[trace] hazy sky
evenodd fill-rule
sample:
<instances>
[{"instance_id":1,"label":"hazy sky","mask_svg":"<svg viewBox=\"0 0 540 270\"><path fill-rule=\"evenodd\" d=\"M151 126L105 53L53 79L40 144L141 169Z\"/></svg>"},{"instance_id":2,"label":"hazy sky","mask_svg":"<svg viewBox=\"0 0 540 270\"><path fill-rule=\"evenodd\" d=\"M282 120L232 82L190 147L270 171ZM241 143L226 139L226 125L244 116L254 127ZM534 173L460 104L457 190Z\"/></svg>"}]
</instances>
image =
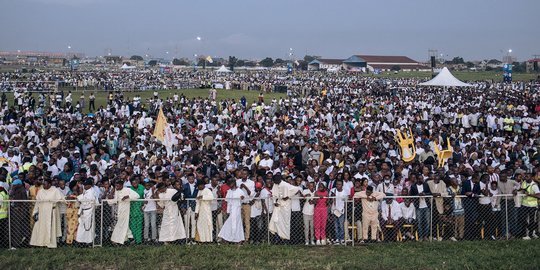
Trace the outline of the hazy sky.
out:
<instances>
[{"instance_id":1,"label":"hazy sky","mask_svg":"<svg viewBox=\"0 0 540 270\"><path fill-rule=\"evenodd\" d=\"M518 60L525 60L540 52L540 0L329 0L323 1L313 0L134 0L0 0L0 51L30 50L67 52L70 45L72 51L81 52L91 56L103 55L110 49L114 55L148 55L164 58L169 51L169 57L191 57L195 54L208 54L226 57L232 55L242 58L260 58L265 56L288 58L289 48L293 48L295 57L303 57L306 53L331 58L345 58L353 54L405 55L422 61L428 58L428 49L432 48L449 57L461 56L468 60L491 58L500 58L510 47Z\"/></svg>"}]
</instances>

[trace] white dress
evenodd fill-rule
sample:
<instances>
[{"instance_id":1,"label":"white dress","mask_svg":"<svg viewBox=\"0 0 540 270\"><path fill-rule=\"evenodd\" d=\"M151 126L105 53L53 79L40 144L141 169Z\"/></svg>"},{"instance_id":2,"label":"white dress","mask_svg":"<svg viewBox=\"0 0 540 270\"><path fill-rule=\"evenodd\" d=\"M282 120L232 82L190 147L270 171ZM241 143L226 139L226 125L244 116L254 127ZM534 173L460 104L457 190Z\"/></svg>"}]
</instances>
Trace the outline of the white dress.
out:
<instances>
[{"instance_id":1,"label":"white dress","mask_svg":"<svg viewBox=\"0 0 540 270\"><path fill-rule=\"evenodd\" d=\"M242 220L241 215L241 197L245 196L243 191L237 188L234 190L229 190L226 197L227 201L227 213L229 213L229 217L225 222L218 236L224 240L229 242L233 242L237 243L245 240L244 236L244 232Z\"/></svg>"},{"instance_id":2,"label":"white dress","mask_svg":"<svg viewBox=\"0 0 540 270\"><path fill-rule=\"evenodd\" d=\"M159 233L159 242L168 242L175 241L181 239L186 239L186 234L184 224L177 203L171 200L173 196L178 192L174 189L167 189L166 192L158 194L160 199L162 200L157 203L162 207L164 207L162 221Z\"/></svg>"}]
</instances>

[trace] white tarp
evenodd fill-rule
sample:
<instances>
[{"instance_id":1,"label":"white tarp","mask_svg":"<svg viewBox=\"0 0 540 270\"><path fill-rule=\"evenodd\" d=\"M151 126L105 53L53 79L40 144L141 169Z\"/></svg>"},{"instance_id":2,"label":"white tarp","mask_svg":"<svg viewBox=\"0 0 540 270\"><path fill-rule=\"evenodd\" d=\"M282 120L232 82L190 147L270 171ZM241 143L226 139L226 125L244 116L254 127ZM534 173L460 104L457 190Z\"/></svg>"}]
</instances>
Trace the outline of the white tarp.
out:
<instances>
[{"instance_id":1,"label":"white tarp","mask_svg":"<svg viewBox=\"0 0 540 270\"><path fill-rule=\"evenodd\" d=\"M127 64L123 64L124 65L120 68L125 70L126 69L132 69L136 67L132 66L128 66Z\"/></svg>"},{"instance_id":2,"label":"white tarp","mask_svg":"<svg viewBox=\"0 0 540 270\"><path fill-rule=\"evenodd\" d=\"M461 81L454 77L448 69L448 68L444 67L439 73L437 76L432 79L428 81L423 83L419 83L418 85L425 86L434 86L455 87L469 87L473 85L469 84L468 84Z\"/></svg>"},{"instance_id":3,"label":"white tarp","mask_svg":"<svg viewBox=\"0 0 540 270\"><path fill-rule=\"evenodd\" d=\"M232 72L223 65L217 70L215 71L218 72L223 72L225 73Z\"/></svg>"}]
</instances>

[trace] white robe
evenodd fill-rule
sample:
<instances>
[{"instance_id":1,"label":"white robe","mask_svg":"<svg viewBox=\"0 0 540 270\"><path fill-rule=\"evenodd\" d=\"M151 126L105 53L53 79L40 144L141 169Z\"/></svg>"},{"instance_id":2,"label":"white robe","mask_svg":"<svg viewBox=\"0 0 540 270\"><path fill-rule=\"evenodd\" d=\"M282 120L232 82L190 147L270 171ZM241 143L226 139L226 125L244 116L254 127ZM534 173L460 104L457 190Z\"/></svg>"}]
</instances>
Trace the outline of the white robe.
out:
<instances>
[{"instance_id":1,"label":"white robe","mask_svg":"<svg viewBox=\"0 0 540 270\"><path fill-rule=\"evenodd\" d=\"M57 204L58 201L63 201L65 196L55 187L51 187L47 190L41 188L36 197L36 203L34 209L33 214L38 214L38 219L34 225L30 241L30 245L35 246L45 246L49 248L57 248L57 238L62 236L62 234L59 211Z\"/></svg>"},{"instance_id":2,"label":"white robe","mask_svg":"<svg viewBox=\"0 0 540 270\"><path fill-rule=\"evenodd\" d=\"M98 202L93 188L87 189L89 190L84 190L83 194L79 195L76 199L80 202L79 213L79 224L77 230L76 241L80 243L93 243L94 236L95 230L94 215L94 211L95 207Z\"/></svg>"},{"instance_id":3,"label":"white robe","mask_svg":"<svg viewBox=\"0 0 540 270\"><path fill-rule=\"evenodd\" d=\"M119 244L123 244L128 237L129 227L130 203L130 199L131 200L139 199L139 195L134 191L129 188L124 187L122 190L116 190L114 198L112 201L109 201L109 204L117 204L117 221L111 236L111 241ZM129 199L122 201L122 197L129 196Z\"/></svg>"},{"instance_id":4,"label":"white robe","mask_svg":"<svg viewBox=\"0 0 540 270\"><path fill-rule=\"evenodd\" d=\"M178 208L177 202L173 202L171 199L178 191L174 189L167 189L166 192L158 194L161 201L158 201L159 206L164 207L162 221L159 233L159 242L169 242L187 238L184 225L181 214Z\"/></svg>"},{"instance_id":5,"label":"white robe","mask_svg":"<svg viewBox=\"0 0 540 270\"><path fill-rule=\"evenodd\" d=\"M281 181L279 185L274 185L272 189L272 201L279 204L275 206L272 215L269 225L269 231L274 234L277 233L281 239L286 240L290 240L291 202L291 197L295 195L299 188L291 185L285 181ZM282 200L286 197L290 198L288 200Z\"/></svg>"},{"instance_id":6,"label":"white robe","mask_svg":"<svg viewBox=\"0 0 540 270\"><path fill-rule=\"evenodd\" d=\"M237 243L245 240L244 236L244 232L242 220L241 215L241 196L245 196L244 191L238 188L234 190L229 190L226 197L227 201L227 213L229 213L229 217L225 222L218 236L224 240L229 242L233 242Z\"/></svg>"},{"instance_id":7,"label":"white robe","mask_svg":"<svg viewBox=\"0 0 540 270\"><path fill-rule=\"evenodd\" d=\"M196 207L195 212L198 216L196 230L196 240L200 242L213 242L213 234L212 236L213 229L212 214L211 205L214 199L212 191L205 187L202 191L199 191L198 196L202 196L202 199L197 199Z\"/></svg>"}]
</instances>

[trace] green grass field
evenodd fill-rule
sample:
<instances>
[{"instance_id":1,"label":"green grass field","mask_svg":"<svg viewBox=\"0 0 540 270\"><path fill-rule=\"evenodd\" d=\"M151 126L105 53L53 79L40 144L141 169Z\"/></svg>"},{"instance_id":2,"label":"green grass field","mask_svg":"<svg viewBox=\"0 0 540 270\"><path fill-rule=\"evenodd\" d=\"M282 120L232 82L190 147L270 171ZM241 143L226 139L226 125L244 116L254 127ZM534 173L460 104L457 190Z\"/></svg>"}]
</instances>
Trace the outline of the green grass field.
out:
<instances>
[{"instance_id":1,"label":"green grass field","mask_svg":"<svg viewBox=\"0 0 540 270\"><path fill-rule=\"evenodd\" d=\"M292 246L238 246L232 245L176 246L178 245L104 248L59 248L54 250L42 248L38 248L0 251L0 260L3 269L179 269L333 269L508 269L540 269L540 240L522 241L522 240L509 241L406 243L373 244L353 247L334 246L318 247Z\"/></svg>"},{"instance_id":2,"label":"green grass field","mask_svg":"<svg viewBox=\"0 0 540 270\"><path fill-rule=\"evenodd\" d=\"M250 104L257 101L260 92L255 91L233 90L226 90L218 89L217 100L228 99L234 99L238 102L242 96L245 96L248 104ZM161 98L173 97L175 93L182 94L189 98L207 98L209 94L209 89L181 89L179 90L158 90L160 99ZM88 99L91 92L94 92L96 99L96 108L102 105L106 106L107 102L108 92L100 91L86 90L84 93L86 98L87 110L88 108ZM150 90L148 91L124 92L124 97L131 99L136 95L140 95L143 101L148 98L152 97L154 91ZM286 93L264 93L265 101L273 98L286 97ZM82 91L80 90L72 91L73 102L74 106L78 100L79 101ZM13 99L13 93L7 93L7 97L11 105L14 104ZM68 90L64 89L64 92L67 96ZM35 95L36 100L37 102L39 96Z\"/></svg>"}]
</instances>

